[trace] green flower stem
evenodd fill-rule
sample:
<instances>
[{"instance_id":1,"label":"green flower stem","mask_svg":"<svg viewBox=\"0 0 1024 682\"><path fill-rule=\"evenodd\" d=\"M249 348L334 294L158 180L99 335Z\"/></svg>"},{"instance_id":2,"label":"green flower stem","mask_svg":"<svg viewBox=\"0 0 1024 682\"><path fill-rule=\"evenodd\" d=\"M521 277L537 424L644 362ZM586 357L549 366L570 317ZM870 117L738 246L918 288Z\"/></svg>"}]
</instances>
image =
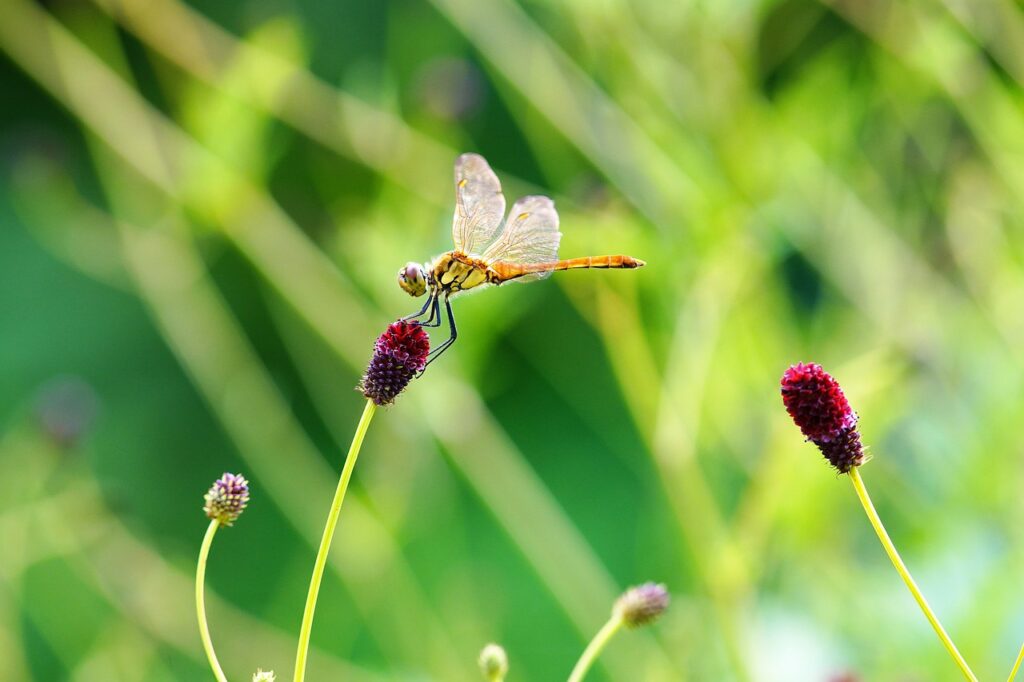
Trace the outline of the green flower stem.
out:
<instances>
[{"instance_id":1,"label":"green flower stem","mask_svg":"<svg viewBox=\"0 0 1024 682\"><path fill-rule=\"evenodd\" d=\"M216 532L220 525L219 520L211 520L202 543L197 565L195 594L198 623L203 646L211 668L218 682L227 682L227 679L221 667L213 647L206 616L204 591L206 566L211 546Z\"/></svg>"},{"instance_id":2,"label":"green flower stem","mask_svg":"<svg viewBox=\"0 0 1024 682\"><path fill-rule=\"evenodd\" d=\"M1013 667L1009 675L1007 682L1013 682L1016 677L1017 673L1021 666L1024 661L1024 644L1022 644L1020 651Z\"/></svg>"},{"instance_id":3,"label":"green flower stem","mask_svg":"<svg viewBox=\"0 0 1024 682\"><path fill-rule=\"evenodd\" d=\"M938 636L944 646L959 667L965 678L973 682L977 682L977 679L934 613L927 602L900 556L883 525L869 496L858 469L854 467L849 471L849 476L864 509L877 535L894 566Z\"/></svg>"},{"instance_id":4,"label":"green flower stem","mask_svg":"<svg viewBox=\"0 0 1024 682\"><path fill-rule=\"evenodd\" d=\"M300 630L295 667L294 682L304 682L313 618L328 554L344 499L363 440L376 409L375 402L368 400L359 422L347 455L329 514L314 566Z\"/></svg>"},{"instance_id":5,"label":"green flower stem","mask_svg":"<svg viewBox=\"0 0 1024 682\"><path fill-rule=\"evenodd\" d=\"M622 627L624 623L622 616L617 611L594 637L586 648L570 674L568 682L581 682L597 658L609 642Z\"/></svg>"}]
</instances>

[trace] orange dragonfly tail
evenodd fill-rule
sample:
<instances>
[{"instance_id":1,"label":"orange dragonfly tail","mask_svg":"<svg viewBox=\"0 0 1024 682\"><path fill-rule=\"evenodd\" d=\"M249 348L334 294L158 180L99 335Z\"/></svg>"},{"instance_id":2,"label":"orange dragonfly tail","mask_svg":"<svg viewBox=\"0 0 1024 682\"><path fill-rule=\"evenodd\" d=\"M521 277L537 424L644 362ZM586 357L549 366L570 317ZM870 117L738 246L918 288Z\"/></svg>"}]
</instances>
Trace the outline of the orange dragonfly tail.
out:
<instances>
[{"instance_id":1,"label":"orange dragonfly tail","mask_svg":"<svg viewBox=\"0 0 1024 682\"><path fill-rule=\"evenodd\" d=\"M566 270L591 268L600 269L635 269L645 265L645 261L625 255L605 255L603 256L591 256L560 260L555 262L534 264L519 264L500 261L490 264L490 269L496 273L498 282L509 281L528 274L543 273Z\"/></svg>"}]
</instances>

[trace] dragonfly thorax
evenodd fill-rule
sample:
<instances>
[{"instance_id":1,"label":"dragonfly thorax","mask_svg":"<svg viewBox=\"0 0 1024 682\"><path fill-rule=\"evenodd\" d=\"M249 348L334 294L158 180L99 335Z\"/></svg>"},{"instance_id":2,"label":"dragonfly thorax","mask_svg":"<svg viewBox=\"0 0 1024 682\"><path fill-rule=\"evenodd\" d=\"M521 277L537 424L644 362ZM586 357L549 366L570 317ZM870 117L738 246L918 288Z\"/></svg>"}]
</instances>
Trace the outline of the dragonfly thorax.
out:
<instances>
[{"instance_id":1,"label":"dragonfly thorax","mask_svg":"<svg viewBox=\"0 0 1024 682\"><path fill-rule=\"evenodd\" d=\"M458 251L453 251L440 255L428 268L428 285L437 288L449 295L474 288L494 281L493 273L486 262L482 260Z\"/></svg>"}]
</instances>

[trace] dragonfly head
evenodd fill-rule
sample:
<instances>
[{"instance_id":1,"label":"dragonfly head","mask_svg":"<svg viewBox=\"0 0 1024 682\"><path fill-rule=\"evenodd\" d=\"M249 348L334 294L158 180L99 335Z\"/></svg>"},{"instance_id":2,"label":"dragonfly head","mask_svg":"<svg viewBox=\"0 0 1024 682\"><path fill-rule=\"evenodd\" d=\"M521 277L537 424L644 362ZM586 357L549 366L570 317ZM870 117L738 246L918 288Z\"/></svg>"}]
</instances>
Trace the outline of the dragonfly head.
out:
<instances>
[{"instance_id":1,"label":"dragonfly head","mask_svg":"<svg viewBox=\"0 0 1024 682\"><path fill-rule=\"evenodd\" d=\"M427 289L427 280L425 271L422 265L413 262L409 262L398 271L398 282L401 288L413 297L418 297L424 295Z\"/></svg>"}]
</instances>

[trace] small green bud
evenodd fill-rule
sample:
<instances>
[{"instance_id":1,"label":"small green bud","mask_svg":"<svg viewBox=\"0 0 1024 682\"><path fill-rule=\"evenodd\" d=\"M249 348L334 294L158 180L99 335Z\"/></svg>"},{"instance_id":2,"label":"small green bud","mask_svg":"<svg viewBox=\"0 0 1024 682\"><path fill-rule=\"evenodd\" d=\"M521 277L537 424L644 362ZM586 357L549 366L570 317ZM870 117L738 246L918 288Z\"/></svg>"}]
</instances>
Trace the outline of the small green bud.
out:
<instances>
[{"instance_id":1,"label":"small green bud","mask_svg":"<svg viewBox=\"0 0 1024 682\"><path fill-rule=\"evenodd\" d=\"M502 682L507 674L509 666L507 655L503 647L497 644L491 643L482 648L479 658L479 666L487 682Z\"/></svg>"},{"instance_id":2,"label":"small green bud","mask_svg":"<svg viewBox=\"0 0 1024 682\"><path fill-rule=\"evenodd\" d=\"M620 617L626 626L632 628L645 625L653 621L667 609L670 601L669 593L664 585L650 582L628 589L617 601L612 612Z\"/></svg>"}]
</instances>

